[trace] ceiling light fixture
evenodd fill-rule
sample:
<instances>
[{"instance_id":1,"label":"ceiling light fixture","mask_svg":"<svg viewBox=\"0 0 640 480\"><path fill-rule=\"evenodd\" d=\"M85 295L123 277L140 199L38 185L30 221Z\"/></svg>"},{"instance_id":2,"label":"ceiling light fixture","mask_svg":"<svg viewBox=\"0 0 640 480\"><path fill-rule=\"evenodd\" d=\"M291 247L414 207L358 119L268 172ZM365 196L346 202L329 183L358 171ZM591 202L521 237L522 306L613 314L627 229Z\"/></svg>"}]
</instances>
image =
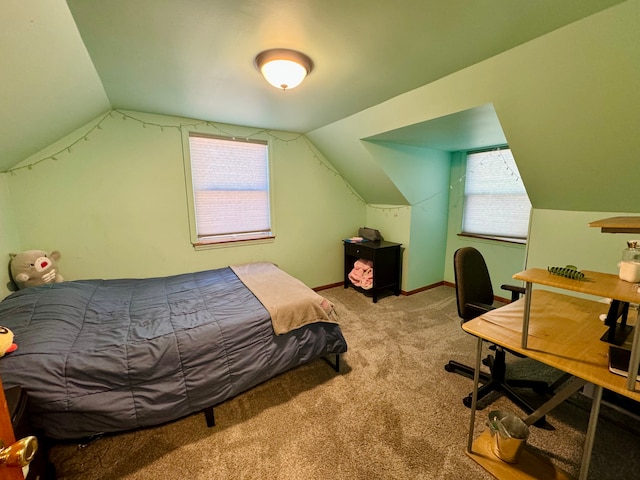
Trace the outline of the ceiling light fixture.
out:
<instances>
[{"instance_id":1,"label":"ceiling light fixture","mask_svg":"<svg viewBox=\"0 0 640 480\"><path fill-rule=\"evenodd\" d=\"M308 56L300 52L288 49L271 49L262 52L257 55L254 62L256 67L270 84L277 88L285 90L294 88L300 84L304 79L313 69L313 62Z\"/></svg>"}]
</instances>

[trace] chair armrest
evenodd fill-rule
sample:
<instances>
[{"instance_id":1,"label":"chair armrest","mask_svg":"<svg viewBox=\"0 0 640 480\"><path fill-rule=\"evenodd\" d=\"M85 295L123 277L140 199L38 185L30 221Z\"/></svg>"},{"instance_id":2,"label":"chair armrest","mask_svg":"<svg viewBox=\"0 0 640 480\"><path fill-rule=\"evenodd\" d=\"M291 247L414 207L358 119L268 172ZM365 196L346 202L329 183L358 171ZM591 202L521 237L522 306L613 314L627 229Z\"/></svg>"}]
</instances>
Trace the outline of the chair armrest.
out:
<instances>
[{"instance_id":1,"label":"chair armrest","mask_svg":"<svg viewBox=\"0 0 640 480\"><path fill-rule=\"evenodd\" d=\"M519 286L504 284L500 286L503 290L510 291L511 293L511 300L512 302L517 300L518 299L520 295L524 295L525 291L525 288Z\"/></svg>"},{"instance_id":2,"label":"chair armrest","mask_svg":"<svg viewBox=\"0 0 640 480\"><path fill-rule=\"evenodd\" d=\"M481 303L466 303L465 308L476 313L473 317L479 316L490 311L491 310L496 309L493 306Z\"/></svg>"}]
</instances>

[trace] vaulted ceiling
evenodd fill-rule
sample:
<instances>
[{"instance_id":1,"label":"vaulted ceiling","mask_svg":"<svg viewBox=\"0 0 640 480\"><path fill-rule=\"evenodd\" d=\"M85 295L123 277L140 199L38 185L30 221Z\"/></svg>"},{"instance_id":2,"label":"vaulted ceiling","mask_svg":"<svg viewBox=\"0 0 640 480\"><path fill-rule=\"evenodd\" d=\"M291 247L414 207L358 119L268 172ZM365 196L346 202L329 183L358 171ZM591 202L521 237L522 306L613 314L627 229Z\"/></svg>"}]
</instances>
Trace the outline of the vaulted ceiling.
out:
<instances>
[{"instance_id":1,"label":"vaulted ceiling","mask_svg":"<svg viewBox=\"0 0 640 480\"><path fill-rule=\"evenodd\" d=\"M7 169L113 107L264 128L308 132L341 119L460 70L613 5L623 0L399 0L234 0L8 0L0 17L0 95L2 99L0 139L0 172ZM278 91L266 83L254 68L253 59L262 50L275 47L293 48L308 54L316 64L313 72L299 88L286 92ZM460 125L478 125L475 121L458 117L396 133L409 143L440 129L440 138L445 138L449 120L460 132ZM381 136L379 140L395 140L391 134Z\"/></svg>"}]
</instances>

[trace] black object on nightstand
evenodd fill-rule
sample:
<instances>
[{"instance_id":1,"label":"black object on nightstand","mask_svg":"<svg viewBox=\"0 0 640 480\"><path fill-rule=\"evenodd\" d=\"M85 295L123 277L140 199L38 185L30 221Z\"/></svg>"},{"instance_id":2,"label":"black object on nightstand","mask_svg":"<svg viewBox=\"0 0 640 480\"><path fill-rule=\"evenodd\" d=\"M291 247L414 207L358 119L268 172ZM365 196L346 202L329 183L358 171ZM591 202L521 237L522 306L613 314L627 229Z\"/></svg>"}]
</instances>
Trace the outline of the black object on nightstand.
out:
<instances>
[{"instance_id":1,"label":"black object on nightstand","mask_svg":"<svg viewBox=\"0 0 640 480\"><path fill-rule=\"evenodd\" d=\"M344 287L348 288L351 283L348 276L358 259L363 259L370 260L373 265L373 285L371 289L374 304L378 299L378 293L383 290L392 290L396 296L400 294L401 244L382 240L380 241L370 241L355 243L344 241ZM359 290L363 290L357 287L353 287Z\"/></svg>"},{"instance_id":2,"label":"black object on nightstand","mask_svg":"<svg viewBox=\"0 0 640 480\"><path fill-rule=\"evenodd\" d=\"M4 391L16 441L28 436L35 436L38 440L38 449L33 459L29 465L29 470L26 480L53 480L55 476L53 465L49 463L47 458L48 454L46 441L41 433L34 430L30 424L27 412L28 395L20 386L8 388Z\"/></svg>"}]
</instances>

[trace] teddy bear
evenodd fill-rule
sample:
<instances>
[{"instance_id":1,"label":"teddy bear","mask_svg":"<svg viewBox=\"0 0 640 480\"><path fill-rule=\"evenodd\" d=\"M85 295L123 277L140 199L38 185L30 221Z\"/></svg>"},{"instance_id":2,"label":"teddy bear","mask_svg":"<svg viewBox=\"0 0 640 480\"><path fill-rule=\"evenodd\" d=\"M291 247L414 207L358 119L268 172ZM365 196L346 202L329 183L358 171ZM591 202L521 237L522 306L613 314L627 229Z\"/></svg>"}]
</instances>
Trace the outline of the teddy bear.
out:
<instances>
[{"instance_id":1,"label":"teddy bear","mask_svg":"<svg viewBox=\"0 0 640 480\"><path fill-rule=\"evenodd\" d=\"M8 353L15 351L19 347L13 342L14 338L14 335L12 331L6 327L0 326L0 357L1 357Z\"/></svg>"},{"instance_id":2,"label":"teddy bear","mask_svg":"<svg viewBox=\"0 0 640 480\"><path fill-rule=\"evenodd\" d=\"M23 289L29 287L52 283L59 283L64 281L64 278L58 273L57 262L61 257L60 251L54 251L50 254L40 250L29 250L16 254L10 254L10 271L12 278L18 289Z\"/></svg>"}]
</instances>

